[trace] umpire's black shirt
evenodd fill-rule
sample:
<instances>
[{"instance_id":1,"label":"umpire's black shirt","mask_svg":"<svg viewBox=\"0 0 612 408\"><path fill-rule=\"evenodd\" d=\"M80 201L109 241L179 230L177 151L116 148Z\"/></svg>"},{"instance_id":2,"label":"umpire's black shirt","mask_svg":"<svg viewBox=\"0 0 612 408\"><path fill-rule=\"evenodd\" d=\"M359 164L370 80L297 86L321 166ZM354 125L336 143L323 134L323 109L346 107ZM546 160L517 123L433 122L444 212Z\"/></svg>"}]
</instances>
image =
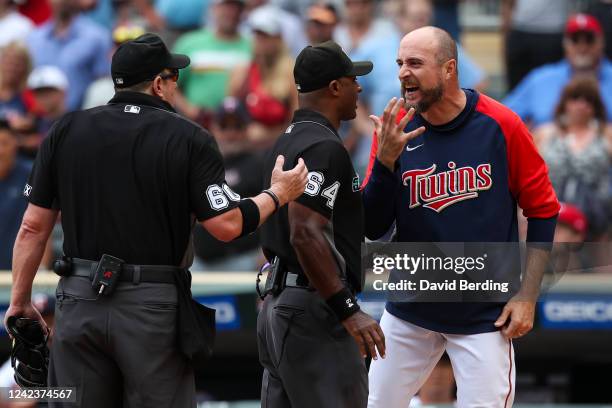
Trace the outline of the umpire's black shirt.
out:
<instances>
[{"instance_id":1,"label":"umpire's black shirt","mask_svg":"<svg viewBox=\"0 0 612 408\"><path fill-rule=\"evenodd\" d=\"M107 105L66 115L55 124L41 146L24 193L32 204L43 207L60 209L64 235L64 252L66 256L97 260L104 252L134 264L180 265L188 247L194 215L198 220L208 219L236 207L239 199L225 184L223 163L214 138L199 126L177 115L169 104L155 97L140 92L118 92Z\"/></svg>"},{"instance_id":2,"label":"umpire's black shirt","mask_svg":"<svg viewBox=\"0 0 612 408\"><path fill-rule=\"evenodd\" d=\"M308 182L304 193L296 201L330 219L332 228L328 236L339 267L346 270L346 275L353 289L359 292L364 284L360 267L360 246L363 234L363 214L359 178L354 169L350 157L332 124L321 114L311 110L301 109L295 112L292 123L280 137L267 158L264 170L264 185L269 186L272 171L276 157L280 154L285 156L285 171L296 165L299 158L303 158L309 171ZM290 271L303 273L296 254L290 243L290 235L287 205L272 216L262 227L262 246L266 253L278 256Z\"/></svg>"}]
</instances>

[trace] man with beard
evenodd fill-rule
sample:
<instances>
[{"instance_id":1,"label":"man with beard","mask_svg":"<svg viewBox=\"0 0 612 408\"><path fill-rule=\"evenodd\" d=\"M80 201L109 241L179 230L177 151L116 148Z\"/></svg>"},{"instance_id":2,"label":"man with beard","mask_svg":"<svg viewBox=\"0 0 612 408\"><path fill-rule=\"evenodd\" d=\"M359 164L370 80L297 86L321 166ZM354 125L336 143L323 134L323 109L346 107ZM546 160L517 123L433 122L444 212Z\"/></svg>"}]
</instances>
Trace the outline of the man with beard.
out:
<instances>
[{"instance_id":1,"label":"man with beard","mask_svg":"<svg viewBox=\"0 0 612 408\"><path fill-rule=\"evenodd\" d=\"M518 241L517 204L529 220L527 242L552 243L559 205L551 185L544 162L538 154L528 131L518 116L492 99L473 90L463 89L458 86L456 45L448 33L438 28L426 27L408 33L401 41L397 59L403 99L389 101L382 118L371 116L376 128L369 174L364 188L365 232L368 239L379 239L395 221L397 242L514 242ZM385 334L388 359L373 361L370 370L369 408L405 407L424 382L444 352L448 353L454 369L458 390L458 407L510 407L513 401L515 372L512 339L525 335L532 327L543 265L548 255L548 245L528 249L526 271L520 289L506 304L497 302L448 303L387 302L380 324Z\"/></svg>"}]
</instances>

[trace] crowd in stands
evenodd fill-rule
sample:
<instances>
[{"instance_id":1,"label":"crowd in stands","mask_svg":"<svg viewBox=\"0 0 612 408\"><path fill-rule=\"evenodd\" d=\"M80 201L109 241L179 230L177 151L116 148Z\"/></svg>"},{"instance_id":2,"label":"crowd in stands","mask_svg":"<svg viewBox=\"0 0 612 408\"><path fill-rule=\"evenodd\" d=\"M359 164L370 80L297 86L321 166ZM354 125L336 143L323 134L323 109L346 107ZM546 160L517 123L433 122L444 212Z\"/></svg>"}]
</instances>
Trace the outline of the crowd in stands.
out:
<instances>
[{"instance_id":1,"label":"crowd in stands","mask_svg":"<svg viewBox=\"0 0 612 408\"><path fill-rule=\"evenodd\" d=\"M466 31L459 20L460 1L436 0L18 0L0 0L0 270L10 270L12 246L26 204L22 194L36 150L53 124L63 113L103 105L115 94L110 75L110 59L117 46L148 31L159 33L174 52L188 54L192 65L180 72L177 111L186 117L203 125L214 134L225 159L228 185L243 196L253 195L262 189L261 171L263 155L290 121L297 106L297 93L292 74L294 58L304 46L335 39L353 59L374 61L373 73L358 79L362 88L357 119L342 126L341 135L359 173L363 174L370 150L372 127L367 115L381 113L390 98L399 95L396 54L401 36L422 26L436 25L447 30L459 43L459 78L462 86L486 92L492 79L460 43ZM506 93L501 101L522 117L532 131L535 142L547 164L553 185L566 211L560 222L563 239L609 242L612 213L612 61L612 2L601 0L589 0L576 3L570 0L501 0L497 3L504 52ZM194 270L254 270L259 262L257 234L228 245L220 245L207 232L196 228L194 241L197 258ZM47 259L61 254L61 229L58 225Z\"/></svg>"}]
</instances>

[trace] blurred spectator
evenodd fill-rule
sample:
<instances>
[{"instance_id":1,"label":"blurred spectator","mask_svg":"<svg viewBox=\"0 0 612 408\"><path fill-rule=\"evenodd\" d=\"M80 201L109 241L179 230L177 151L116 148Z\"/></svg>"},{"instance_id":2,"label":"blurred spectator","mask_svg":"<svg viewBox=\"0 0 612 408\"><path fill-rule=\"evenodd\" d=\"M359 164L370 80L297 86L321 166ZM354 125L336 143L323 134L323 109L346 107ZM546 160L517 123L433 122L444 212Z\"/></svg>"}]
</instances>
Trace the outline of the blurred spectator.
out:
<instances>
[{"instance_id":1,"label":"blurred spectator","mask_svg":"<svg viewBox=\"0 0 612 408\"><path fill-rule=\"evenodd\" d=\"M580 243L585 241L588 231L588 222L586 217L582 211L576 206L566 203L561 203L561 206L557 221L554 238L554 242L563 243Z\"/></svg>"},{"instance_id":2,"label":"blurred spectator","mask_svg":"<svg viewBox=\"0 0 612 408\"><path fill-rule=\"evenodd\" d=\"M306 11L306 34L310 45L316 45L333 39L333 34L338 22L338 16L337 11L332 4L314 4Z\"/></svg>"},{"instance_id":3,"label":"blurred spectator","mask_svg":"<svg viewBox=\"0 0 612 408\"><path fill-rule=\"evenodd\" d=\"M18 143L16 134L12 131L6 120L0 120L0 270L10 270L12 263L12 252L15 239L21 223L22 217L27 205L27 201L22 195L30 172L31 164L18 157Z\"/></svg>"},{"instance_id":4,"label":"blurred spectator","mask_svg":"<svg viewBox=\"0 0 612 408\"><path fill-rule=\"evenodd\" d=\"M107 58L111 48L111 36L105 29L80 14L79 0L52 0L53 19L35 30L29 37L28 44L35 66L52 65L59 67L70 80L67 97L67 106L68 110L80 109L85 91L91 82L100 77L107 75L110 69L110 62Z\"/></svg>"},{"instance_id":5,"label":"blurred spectator","mask_svg":"<svg viewBox=\"0 0 612 408\"><path fill-rule=\"evenodd\" d=\"M505 56L508 90L514 89L519 83L531 70L542 65L559 61L563 56L562 42L563 34L563 28L568 16L569 8L568 0L557 0L553 1L545 0L502 0L502 12L501 19L502 31L505 37Z\"/></svg>"},{"instance_id":6,"label":"blurred spectator","mask_svg":"<svg viewBox=\"0 0 612 408\"><path fill-rule=\"evenodd\" d=\"M245 23L241 29L241 32L250 33L251 27L249 24L249 16L257 9L265 6L269 9L273 9L279 17L278 19L280 23L282 37L292 56L296 57L299 53L307 44L307 40L302 20L298 16L279 7L271 3L267 0L246 0L246 15L244 19Z\"/></svg>"},{"instance_id":7,"label":"blurred spectator","mask_svg":"<svg viewBox=\"0 0 612 408\"><path fill-rule=\"evenodd\" d=\"M244 18L244 23L241 28L241 32L246 34L251 33L252 28L249 23L249 17L255 10L264 7L274 10L275 14L279 16L278 21L280 22L281 34L290 53L295 58L308 43L302 19L296 15L287 11L267 0L246 0L246 12Z\"/></svg>"},{"instance_id":8,"label":"blurred spectator","mask_svg":"<svg viewBox=\"0 0 612 408\"><path fill-rule=\"evenodd\" d=\"M390 22L377 18L376 1L372 0L344 0L344 21L337 29L335 35L335 40L346 50L350 53L365 45L366 46L373 42L378 43L382 42L382 39L393 33L393 26Z\"/></svg>"},{"instance_id":9,"label":"blurred spectator","mask_svg":"<svg viewBox=\"0 0 612 408\"><path fill-rule=\"evenodd\" d=\"M377 3L373 0L344 0L344 20L337 28L334 35L335 41L343 47L352 60L361 60L372 61L374 65L372 73L358 78L362 89L359 100L356 120L346 124L340 128L344 143L352 158L356 171L362 175L368 162L372 129L372 125L368 115L373 114L380 115L390 98L399 94L399 82L397 78L397 66L395 61L397 54L397 43L394 39L397 35L394 27L391 22L377 17Z\"/></svg>"},{"instance_id":10,"label":"blurred spectator","mask_svg":"<svg viewBox=\"0 0 612 408\"><path fill-rule=\"evenodd\" d=\"M107 76L102 77L93 82L87 89L85 95L82 109L87 109L106 104L115 94L114 84L109 72ZM113 41L114 45L108 56L110 60L117 47L124 42L135 39L146 32L139 26L131 25L133 26L118 26L113 32Z\"/></svg>"},{"instance_id":11,"label":"blurred spectator","mask_svg":"<svg viewBox=\"0 0 612 408\"><path fill-rule=\"evenodd\" d=\"M34 107L33 111L34 117L30 129L23 131L21 146L21 152L30 157L34 158L40 144L54 123L63 115L67 112L65 100L68 88L68 79L60 69L54 66L41 66L34 69L28 79L27 85L34 97Z\"/></svg>"},{"instance_id":12,"label":"blurred spectator","mask_svg":"<svg viewBox=\"0 0 612 408\"><path fill-rule=\"evenodd\" d=\"M562 90L575 74L590 74L598 79L600 88L606 107L608 120L612 119L612 63L604 57L604 43L601 26L593 16L582 14L578 14L569 18L566 27L563 45L565 52L565 58L558 63L550 64L535 69L505 98L504 103L519 115L526 122L531 121L534 127L552 121L554 117L554 110L561 95Z\"/></svg>"},{"instance_id":13,"label":"blurred spectator","mask_svg":"<svg viewBox=\"0 0 612 408\"><path fill-rule=\"evenodd\" d=\"M458 44L461 40L461 27L459 23L459 0L433 0L434 8L434 14L433 25L434 25L447 31Z\"/></svg>"},{"instance_id":14,"label":"blurred spectator","mask_svg":"<svg viewBox=\"0 0 612 408\"><path fill-rule=\"evenodd\" d=\"M553 276L555 277L552 282L557 280L566 273L571 272L582 272L587 268L594 266L593 261L597 256L594 250L597 246L587 246L586 249L583 245L589 233L589 227L587 218L583 212L577 207L568 203L561 202L561 205L557 220L554 237L554 245L552 249L551 259ZM609 253L606 257L609 259Z\"/></svg>"},{"instance_id":15,"label":"blurred spectator","mask_svg":"<svg viewBox=\"0 0 612 408\"><path fill-rule=\"evenodd\" d=\"M92 20L98 24L104 27L108 30L112 30L115 25L115 13L116 5L115 7L116 0L79 0L81 5L81 9L86 17Z\"/></svg>"},{"instance_id":16,"label":"blurred spectator","mask_svg":"<svg viewBox=\"0 0 612 408\"><path fill-rule=\"evenodd\" d=\"M35 25L39 26L47 22L51 18L52 14L52 10L50 2L52 0L25 0L18 3L19 4L18 8L20 13L29 18Z\"/></svg>"},{"instance_id":17,"label":"blurred spectator","mask_svg":"<svg viewBox=\"0 0 612 408\"><path fill-rule=\"evenodd\" d=\"M612 0L594 0L596 1L591 1L586 11L587 13L597 17L602 25L605 35L605 43L608 44L606 51L606 55L608 59L612 59Z\"/></svg>"},{"instance_id":18,"label":"blurred spectator","mask_svg":"<svg viewBox=\"0 0 612 408\"><path fill-rule=\"evenodd\" d=\"M400 6L396 20L396 25L399 31L397 39L396 48L399 48L399 41L403 35L419 28L432 24L433 10L431 0L400 0ZM487 77L484 72L473 60L459 43L457 43L458 59L458 69L460 86L464 88L475 89L481 92L485 90L488 83Z\"/></svg>"},{"instance_id":19,"label":"blurred spectator","mask_svg":"<svg viewBox=\"0 0 612 408\"><path fill-rule=\"evenodd\" d=\"M226 178L227 183L232 190L243 197L253 196L259 193L263 187L263 156L253 150L247 138L247 127L249 120L249 116L245 108L236 98L228 97L224 101L215 116L211 129L217 142L224 161ZM256 232L227 244L217 240L201 227L197 226L194 231L194 244L195 252L202 264L194 266L194 270L198 268L208 270L247 270L251 271L257 269L256 260L259 253L259 233Z\"/></svg>"},{"instance_id":20,"label":"blurred spectator","mask_svg":"<svg viewBox=\"0 0 612 408\"><path fill-rule=\"evenodd\" d=\"M0 47L3 47L14 41L24 41L34 27L32 21L18 12L13 0L0 0Z\"/></svg>"},{"instance_id":21,"label":"blurred spectator","mask_svg":"<svg viewBox=\"0 0 612 408\"><path fill-rule=\"evenodd\" d=\"M241 14L245 3L239 0L214 0L212 7L212 13L217 23L212 31L204 29L188 33L179 38L175 46L174 52L188 55L191 60L190 66L182 71L179 80L181 95L177 95L177 107L183 114L196 121L202 109L214 112L220 105L226 95L230 73L235 67L248 65L251 55L251 43L239 33L238 29Z\"/></svg>"},{"instance_id":22,"label":"blurred spectator","mask_svg":"<svg viewBox=\"0 0 612 408\"><path fill-rule=\"evenodd\" d=\"M548 166L551 181L560 201L574 204L586 214L593 234L598 235L607 229L607 209L610 203L609 180L610 159L612 154L612 146L610 142L612 134L610 127L606 127L606 113L596 81L589 77L577 77L565 87L555 111L554 122L536 129L534 137L542 155Z\"/></svg>"},{"instance_id":23,"label":"blurred spectator","mask_svg":"<svg viewBox=\"0 0 612 408\"><path fill-rule=\"evenodd\" d=\"M27 79L31 69L31 62L28 50L20 43L16 42L12 42L0 50L0 117L4 118L9 121L13 128L20 130L30 125L30 121L24 118L32 102L31 96L25 93Z\"/></svg>"},{"instance_id":24,"label":"blurred spectator","mask_svg":"<svg viewBox=\"0 0 612 408\"><path fill-rule=\"evenodd\" d=\"M155 31L159 31L168 45L168 47L172 47L177 37L187 32L199 29L207 20L207 12L210 1L215 2L219 2L216 0L155 0L152 2L149 0L134 0L134 4L140 12L145 18L150 28Z\"/></svg>"},{"instance_id":25,"label":"blurred spectator","mask_svg":"<svg viewBox=\"0 0 612 408\"><path fill-rule=\"evenodd\" d=\"M249 126L247 132L250 141L260 148L266 148L270 146L281 132L285 130L297 105L297 90L294 83L293 72L294 61L288 52L282 38L281 15L276 8L265 6L253 11L249 16L248 23L254 33L253 59L248 67L239 67L233 71L229 85L228 94L237 98L245 104L252 121Z\"/></svg>"}]
</instances>

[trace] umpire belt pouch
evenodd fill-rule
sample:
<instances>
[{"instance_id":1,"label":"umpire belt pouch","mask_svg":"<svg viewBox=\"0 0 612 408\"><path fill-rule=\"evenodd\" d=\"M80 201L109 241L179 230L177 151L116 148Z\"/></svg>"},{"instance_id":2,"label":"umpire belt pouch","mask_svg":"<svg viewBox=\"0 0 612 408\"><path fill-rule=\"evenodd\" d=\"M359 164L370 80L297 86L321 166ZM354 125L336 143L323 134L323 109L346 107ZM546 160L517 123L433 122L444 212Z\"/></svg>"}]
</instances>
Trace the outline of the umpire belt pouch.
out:
<instances>
[{"instance_id":1,"label":"umpire belt pouch","mask_svg":"<svg viewBox=\"0 0 612 408\"><path fill-rule=\"evenodd\" d=\"M281 262L278 257L274 257L271 263L269 264L268 271L263 294L264 297L270 294L275 296L279 294L284 288L284 275L285 275L281 269Z\"/></svg>"},{"instance_id":2,"label":"umpire belt pouch","mask_svg":"<svg viewBox=\"0 0 612 408\"><path fill-rule=\"evenodd\" d=\"M178 295L178 323L177 327L178 343L179 348L184 355L193 362L194 368L201 365L212 356L216 332L215 325L215 310L207 307L194 300L191 293L191 273L187 270L182 270L174 273Z\"/></svg>"}]
</instances>

